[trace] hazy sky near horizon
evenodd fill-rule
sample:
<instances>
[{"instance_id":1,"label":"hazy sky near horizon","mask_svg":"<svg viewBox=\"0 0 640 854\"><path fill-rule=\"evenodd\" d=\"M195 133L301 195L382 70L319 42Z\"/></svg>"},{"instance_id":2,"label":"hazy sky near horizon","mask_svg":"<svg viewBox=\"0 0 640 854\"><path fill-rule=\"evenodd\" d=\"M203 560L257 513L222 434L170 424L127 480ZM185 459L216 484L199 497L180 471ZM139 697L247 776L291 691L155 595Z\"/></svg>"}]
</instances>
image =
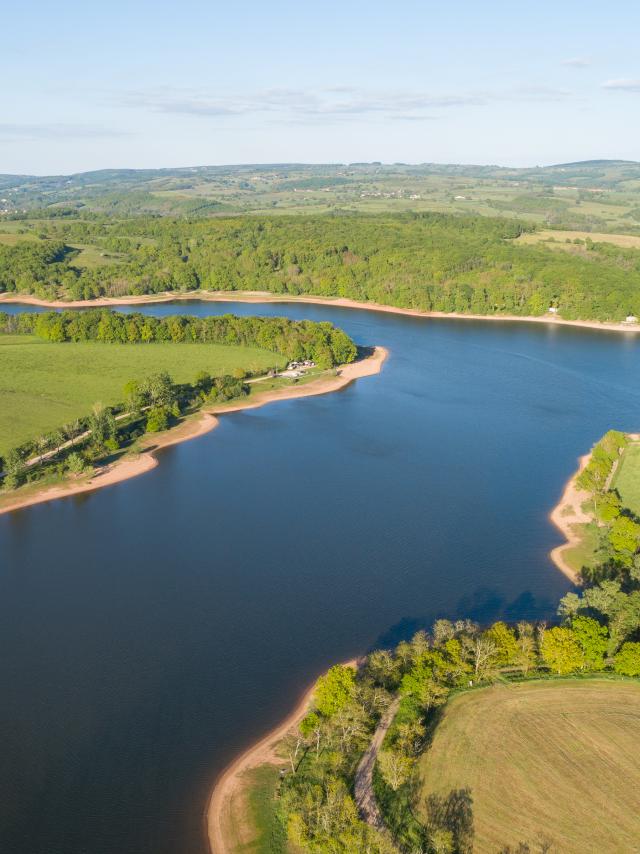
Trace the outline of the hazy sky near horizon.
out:
<instances>
[{"instance_id":1,"label":"hazy sky near horizon","mask_svg":"<svg viewBox=\"0 0 640 854\"><path fill-rule=\"evenodd\" d=\"M56 3L39 1L8 5L2 16L0 112L0 173L59 174L102 168L180 166L233 163L382 161L480 163L525 166L598 158L640 159L640 4L634 0L604 4L590 0L517 4L495 0L367 2L326 0L322 3L184 0L180 3L113 0L107 4L62 0Z\"/></svg>"}]
</instances>

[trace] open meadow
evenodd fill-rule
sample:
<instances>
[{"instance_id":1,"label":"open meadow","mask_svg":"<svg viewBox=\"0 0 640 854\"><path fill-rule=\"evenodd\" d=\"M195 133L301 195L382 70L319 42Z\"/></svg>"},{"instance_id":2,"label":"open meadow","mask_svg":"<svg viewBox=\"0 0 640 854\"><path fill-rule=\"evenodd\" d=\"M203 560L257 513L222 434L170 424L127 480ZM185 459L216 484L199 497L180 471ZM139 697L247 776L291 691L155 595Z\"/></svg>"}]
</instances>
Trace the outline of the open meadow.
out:
<instances>
[{"instance_id":1,"label":"open meadow","mask_svg":"<svg viewBox=\"0 0 640 854\"><path fill-rule=\"evenodd\" d=\"M640 768L637 761L637 747L640 736L640 686L636 683L591 679L497 685L459 695L448 703L430 746L421 759L421 789L419 799L422 818L426 817L428 796L447 796L452 790L469 789L472 798L475 829L474 854L488 854L525 841L532 846L543 837L552 843L551 851L572 854L637 851L640 834Z\"/></svg>"},{"instance_id":2,"label":"open meadow","mask_svg":"<svg viewBox=\"0 0 640 854\"><path fill-rule=\"evenodd\" d=\"M612 488L618 491L624 506L630 509L636 516L640 518L640 442L635 442L627 446L623 453L611 484Z\"/></svg>"},{"instance_id":3,"label":"open meadow","mask_svg":"<svg viewBox=\"0 0 640 854\"><path fill-rule=\"evenodd\" d=\"M284 363L284 357L262 349L229 345L192 343L113 344L91 342L71 343L50 343L33 336L17 335L0 335L0 453L89 413L95 401L110 405L122 401L124 384L131 379L140 379L157 372L167 371L175 382L193 381L199 371L207 371L213 376L227 374L238 368L248 371L260 371Z\"/></svg>"}]
</instances>

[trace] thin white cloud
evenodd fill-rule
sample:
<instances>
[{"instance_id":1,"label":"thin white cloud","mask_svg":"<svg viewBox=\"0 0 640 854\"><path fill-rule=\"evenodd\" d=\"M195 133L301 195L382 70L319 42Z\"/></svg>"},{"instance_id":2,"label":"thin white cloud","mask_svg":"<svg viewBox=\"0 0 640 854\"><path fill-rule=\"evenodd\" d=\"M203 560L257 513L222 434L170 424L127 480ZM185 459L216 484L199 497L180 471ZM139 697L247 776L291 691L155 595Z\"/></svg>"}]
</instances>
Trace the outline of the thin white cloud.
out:
<instances>
[{"instance_id":1,"label":"thin white cloud","mask_svg":"<svg viewBox=\"0 0 640 854\"><path fill-rule=\"evenodd\" d=\"M589 67L592 63L591 59L584 57L574 57L562 60L561 64L566 67L575 68L579 69Z\"/></svg>"},{"instance_id":2,"label":"thin white cloud","mask_svg":"<svg viewBox=\"0 0 640 854\"><path fill-rule=\"evenodd\" d=\"M640 79L621 78L619 79L614 79L606 81L602 85L604 89L630 92L635 93L640 93Z\"/></svg>"},{"instance_id":3,"label":"thin white cloud","mask_svg":"<svg viewBox=\"0 0 640 854\"><path fill-rule=\"evenodd\" d=\"M367 91L348 86L335 86L317 90L282 89L276 88L234 95L217 93L201 90L178 90L169 88L132 92L124 100L125 105L158 113L223 118L262 114L276 121L315 122L322 120L342 121L350 118L381 117L419 120L433 118L430 114L433 110L481 106L500 101L560 101L572 96L568 91L541 86L525 86L502 92L473 91L448 93L397 91Z\"/></svg>"},{"instance_id":4,"label":"thin white cloud","mask_svg":"<svg viewBox=\"0 0 640 854\"><path fill-rule=\"evenodd\" d=\"M571 97L572 93L566 90L545 86L528 85L519 87L511 95L507 95L505 99L511 100L516 99L521 96L522 100L546 102L554 102L567 100Z\"/></svg>"},{"instance_id":5,"label":"thin white cloud","mask_svg":"<svg viewBox=\"0 0 640 854\"><path fill-rule=\"evenodd\" d=\"M0 123L0 137L19 140L101 138L124 136L123 132L117 130L94 126L57 123L43 124Z\"/></svg>"},{"instance_id":6,"label":"thin white cloud","mask_svg":"<svg viewBox=\"0 0 640 854\"><path fill-rule=\"evenodd\" d=\"M335 117L376 113L394 114L437 107L447 107L482 104L485 98L480 94L448 95L439 95L399 92L378 93L366 92L347 87L336 87L331 89L312 91L281 89L270 89L259 92L239 95L213 95L201 92L174 92L170 90L132 93L125 101L129 106L143 107L162 113L186 114L200 116L239 116L258 113L288 113L298 117Z\"/></svg>"}]
</instances>

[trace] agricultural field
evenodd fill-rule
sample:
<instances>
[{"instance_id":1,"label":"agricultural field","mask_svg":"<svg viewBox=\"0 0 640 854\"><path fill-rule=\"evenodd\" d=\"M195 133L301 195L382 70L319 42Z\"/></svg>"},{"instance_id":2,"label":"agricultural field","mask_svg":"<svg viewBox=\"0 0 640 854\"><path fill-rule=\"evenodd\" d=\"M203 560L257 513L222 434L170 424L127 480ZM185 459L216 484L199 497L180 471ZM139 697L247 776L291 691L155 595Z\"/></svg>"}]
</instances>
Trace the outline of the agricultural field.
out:
<instances>
[{"instance_id":1,"label":"agricultural field","mask_svg":"<svg viewBox=\"0 0 640 854\"><path fill-rule=\"evenodd\" d=\"M175 382L193 381L198 372L204 370L215 376L229 373L238 368L250 371L261 371L276 365L283 366L285 359L277 354L256 348L217 344L183 343L113 344L92 342L72 343L50 343L33 336L0 335L0 456L9 449L89 413L94 403L115 404L121 401L123 386L129 379L139 379L160 371L167 371Z\"/></svg>"},{"instance_id":2,"label":"agricultural field","mask_svg":"<svg viewBox=\"0 0 640 854\"><path fill-rule=\"evenodd\" d=\"M562 248L567 241L572 242L577 240L584 241L588 239L595 243L605 242L627 249L635 249L640 248L640 236L625 234L614 234L583 231L569 231L544 229L539 231L522 234L515 242L523 244L549 243L558 242Z\"/></svg>"},{"instance_id":3,"label":"agricultural field","mask_svg":"<svg viewBox=\"0 0 640 854\"><path fill-rule=\"evenodd\" d=\"M438 164L366 163L313 165L292 164L216 167L164 170L114 170L55 177L0 176L0 200L8 212L66 207L76 210L122 215L149 214L188 216L216 216L240 212L260 214L275 213L301 214L354 211L369 213L415 211L435 211L521 218L545 226L586 231L640 234L640 164L622 161L594 161L528 169Z\"/></svg>"},{"instance_id":4,"label":"agricultural field","mask_svg":"<svg viewBox=\"0 0 640 854\"><path fill-rule=\"evenodd\" d=\"M640 684L602 679L580 679L493 686L461 694L448 703L431 745L421 759L419 805L424 819L428 796L448 796L453 790L470 789L475 829L474 854L488 854L526 842L536 851L535 843L544 838L553 844L549 851L570 854L637 851L640 834L640 767L636 759L640 734Z\"/></svg>"},{"instance_id":5,"label":"agricultural field","mask_svg":"<svg viewBox=\"0 0 640 854\"><path fill-rule=\"evenodd\" d=\"M624 506L631 510L640 519L640 441L628 445L625 450L612 480L611 487L618 491Z\"/></svg>"}]
</instances>

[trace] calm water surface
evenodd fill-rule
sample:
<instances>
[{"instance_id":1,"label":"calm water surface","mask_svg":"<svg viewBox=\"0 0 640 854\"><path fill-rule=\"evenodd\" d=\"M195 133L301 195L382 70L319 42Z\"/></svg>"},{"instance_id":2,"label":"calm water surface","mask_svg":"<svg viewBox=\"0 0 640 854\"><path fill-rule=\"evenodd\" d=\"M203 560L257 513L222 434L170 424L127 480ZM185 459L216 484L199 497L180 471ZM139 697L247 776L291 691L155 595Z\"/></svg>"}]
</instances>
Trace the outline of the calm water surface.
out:
<instances>
[{"instance_id":1,"label":"calm water surface","mask_svg":"<svg viewBox=\"0 0 640 854\"><path fill-rule=\"evenodd\" d=\"M161 453L161 466L142 477L99 492L0 517L0 729L0 851L15 854L204 854L203 811L212 780L237 752L275 723L320 669L379 644L394 642L441 616L468 616L481 620L549 617L568 584L546 557L559 538L546 517L581 454L609 427L640 428L640 342L620 335L521 324L423 320L308 305L262 306L178 303L144 307L148 313L260 313L333 320L363 344L386 345L392 353L381 376L364 379L336 394L273 404L260 410L226 416L214 433Z\"/></svg>"}]
</instances>

